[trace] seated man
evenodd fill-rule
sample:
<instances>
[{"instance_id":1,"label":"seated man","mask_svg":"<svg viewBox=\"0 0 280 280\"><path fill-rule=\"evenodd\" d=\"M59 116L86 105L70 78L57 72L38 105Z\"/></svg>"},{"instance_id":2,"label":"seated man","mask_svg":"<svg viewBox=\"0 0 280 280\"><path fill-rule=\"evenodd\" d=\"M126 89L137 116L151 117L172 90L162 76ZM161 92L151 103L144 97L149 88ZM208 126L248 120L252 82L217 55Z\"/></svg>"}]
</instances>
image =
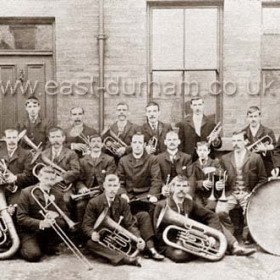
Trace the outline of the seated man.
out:
<instances>
[{"instance_id":1,"label":"seated man","mask_svg":"<svg viewBox=\"0 0 280 280\"><path fill-rule=\"evenodd\" d=\"M101 136L97 134L90 136L90 155L86 155L80 160L81 170L80 177L76 185L77 194L85 194L90 193L90 189L99 186L100 190L99 195L103 190L103 185L106 174L111 174L115 173L116 169L114 158L102 152L102 148L103 146ZM88 198L78 200L76 205L77 209L77 221L81 224L83 219L84 213L90 196L89 194ZM94 192L97 194L99 192Z\"/></svg>"},{"instance_id":2,"label":"seated man","mask_svg":"<svg viewBox=\"0 0 280 280\"><path fill-rule=\"evenodd\" d=\"M193 202L191 198L188 193L190 188L187 178L183 176L177 176L172 180L171 185L171 196L164 201L159 202L156 207L154 215L154 220L155 228L157 227L158 219L162 209L167 205L173 210L180 214L185 216L191 219L196 220L208 226L220 231L224 233L227 240L229 250L231 254L238 255L249 255L255 252L255 249L250 249L244 248L239 245L237 241L220 223L218 215L211 211ZM160 248L163 253L169 258L175 262L187 262L192 260L196 258L196 256L190 253L183 250L177 249L171 246L167 245L163 242L162 235L165 225L161 226L161 224L157 229L157 236L160 242ZM214 248L216 241L211 235L209 238L209 242Z\"/></svg>"},{"instance_id":3,"label":"seated man","mask_svg":"<svg viewBox=\"0 0 280 280\"><path fill-rule=\"evenodd\" d=\"M227 171L228 178L226 182L222 181L216 183L216 189L221 190L225 189L227 201L218 201L216 208L216 213L218 213L226 227L230 230L233 231L232 223L228 212L233 209L238 205L242 207L244 217L245 216L247 203L250 195L254 188L267 181L265 168L261 156L246 149L246 133L243 131L233 132L232 139L233 151L225 155L221 159L221 165L224 170ZM247 226L243 230L243 237L247 238Z\"/></svg>"},{"instance_id":4,"label":"seated man","mask_svg":"<svg viewBox=\"0 0 280 280\"><path fill-rule=\"evenodd\" d=\"M58 245L60 241L59 237L52 228L52 224L56 223L63 229L66 225L65 220L60 216L55 219L54 217L44 218L40 212L42 209L36 201L37 199L46 209L51 214L57 211L53 204L50 204L50 198L54 200L58 207L68 216L68 213L64 202L62 193L52 188L55 183L56 176L52 168L47 166L40 169L38 176L39 182L36 186L31 186L22 190L18 204L17 219L19 227L19 235L21 243L21 247L20 252L22 257L26 260L31 262L35 262L39 261L43 254L55 254L58 250Z\"/></svg>"},{"instance_id":5,"label":"seated man","mask_svg":"<svg viewBox=\"0 0 280 280\"><path fill-rule=\"evenodd\" d=\"M151 244L151 239L153 236L152 224L148 213L144 212L139 212L136 217L136 220L132 215L128 204L126 200L117 195L120 187L119 179L115 174L110 174L106 176L103 187L104 187L104 193L97 197L91 199L88 204L83 222L83 230L88 239L87 246L92 253L103 257L111 263L115 265L130 264L139 266L139 259L135 256L127 256L116 250L105 247L99 243L102 237L97 229L95 231L94 226L98 218L103 211L107 209L109 217L112 219L134 235L136 240L136 249L143 250L145 247L145 240L148 248L151 252L153 257L159 260L163 260L163 256L159 255ZM136 226L138 224L139 232Z\"/></svg>"}]
</instances>

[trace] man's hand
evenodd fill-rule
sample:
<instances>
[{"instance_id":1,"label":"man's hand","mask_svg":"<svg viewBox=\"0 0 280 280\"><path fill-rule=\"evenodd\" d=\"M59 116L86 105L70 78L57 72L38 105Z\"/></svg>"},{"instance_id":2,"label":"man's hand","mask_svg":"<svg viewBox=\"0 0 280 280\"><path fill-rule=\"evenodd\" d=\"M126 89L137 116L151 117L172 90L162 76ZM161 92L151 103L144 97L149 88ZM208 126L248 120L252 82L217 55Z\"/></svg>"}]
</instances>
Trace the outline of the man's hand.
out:
<instances>
[{"instance_id":1,"label":"man's hand","mask_svg":"<svg viewBox=\"0 0 280 280\"><path fill-rule=\"evenodd\" d=\"M13 216L15 212L17 205L18 204L13 204L15 205L9 205L7 209L8 214L11 216Z\"/></svg>"},{"instance_id":2,"label":"man's hand","mask_svg":"<svg viewBox=\"0 0 280 280\"><path fill-rule=\"evenodd\" d=\"M213 182L212 181L207 179L208 180L204 180L202 184L205 189L208 190L212 188L213 186Z\"/></svg>"},{"instance_id":3,"label":"man's hand","mask_svg":"<svg viewBox=\"0 0 280 280\"><path fill-rule=\"evenodd\" d=\"M155 203L159 200L154 196L150 196L149 198L149 202L154 203Z\"/></svg>"},{"instance_id":4,"label":"man's hand","mask_svg":"<svg viewBox=\"0 0 280 280\"><path fill-rule=\"evenodd\" d=\"M151 145L146 145L145 149L148 155L149 154L154 154L156 152L156 148L149 146Z\"/></svg>"},{"instance_id":5,"label":"man's hand","mask_svg":"<svg viewBox=\"0 0 280 280\"><path fill-rule=\"evenodd\" d=\"M266 153L267 152L267 148L265 144L261 142L255 146L254 149L255 152L262 152Z\"/></svg>"},{"instance_id":6,"label":"man's hand","mask_svg":"<svg viewBox=\"0 0 280 280\"><path fill-rule=\"evenodd\" d=\"M218 191L222 191L225 187L225 182L221 180L219 181L217 181L215 186L217 190Z\"/></svg>"},{"instance_id":7,"label":"man's hand","mask_svg":"<svg viewBox=\"0 0 280 280\"><path fill-rule=\"evenodd\" d=\"M98 232L94 231L93 232L91 236L92 241L97 242L100 240L100 236Z\"/></svg>"},{"instance_id":8,"label":"man's hand","mask_svg":"<svg viewBox=\"0 0 280 280\"><path fill-rule=\"evenodd\" d=\"M71 146L71 150L81 151L82 152L86 150L87 149L87 145L82 143L72 143Z\"/></svg>"},{"instance_id":9,"label":"man's hand","mask_svg":"<svg viewBox=\"0 0 280 280\"><path fill-rule=\"evenodd\" d=\"M88 192L89 190L87 187L83 186L80 190L79 188L78 194L84 194Z\"/></svg>"},{"instance_id":10,"label":"man's hand","mask_svg":"<svg viewBox=\"0 0 280 280\"><path fill-rule=\"evenodd\" d=\"M121 196L124 200L125 199L128 203L130 200L127 194L123 193L125 194L121 194Z\"/></svg>"},{"instance_id":11,"label":"man's hand","mask_svg":"<svg viewBox=\"0 0 280 280\"><path fill-rule=\"evenodd\" d=\"M279 168L274 168L271 172L272 177L274 177L274 178L278 177L279 173Z\"/></svg>"},{"instance_id":12,"label":"man's hand","mask_svg":"<svg viewBox=\"0 0 280 280\"><path fill-rule=\"evenodd\" d=\"M216 242L215 238L210 236L208 239L209 245L210 247L214 247L216 243Z\"/></svg>"},{"instance_id":13,"label":"man's hand","mask_svg":"<svg viewBox=\"0 0 280 280\"><path fill-rule=\"evenodd\" d=\"M7 176L6 181L7 183L11 184L15 182L16 182L17 178L17 176L11 173Z\"/></svg>"},{"instance_id":14,"label":"man's hand","mask_svg":"<svg viewBox=\"0 0 280 280\"><path fill-rule=\"evenodd\" d=\"M119 157L123 156L125 154L126 150L126 148L124 147L120 147L116 152Z\"/></svg>"},{"instance_id":15,"label":"man's hand","mask_svg":"<svg viewBox=\"0 0 280 280\"><path fill-rule=\"evenodd\" d=\"M55 184L59 183L63 181L63 179L60 175L56 175L55 179L55 183L53 184Z\"/></svg>"},{"instance_id":16,"label":"man's hand","mask_svg":"<svg viewBox=\"0 0 280 280\"><path fill-rule=\"evenodd\" d=\"M44 230L46 228L51 228L54 223L55 223L55 219L49 218L47 218L41 221L40 222L40 229Z\"/></svg>"},{"instance_id":17,"label":"man's hand","mask_svg":"<svg viewBox=\"0 0 280 280\"><path fill-rule=\"evenodd\" d=\"M137 247L138 250L143 251L145 247L145 242L142 238L138 238L136 247Z\"/></svg>"},{"instance_id":18,"label":"man's hand","mask_svg":"<svg viewBox=\"0 0 280 280\"><path fill-rule=\"evenodd\" d=\"M169 185L163 185L162 190L161 192L163 196L168 197L170 196L170 190Z\"/></svg>"}]
</instances>

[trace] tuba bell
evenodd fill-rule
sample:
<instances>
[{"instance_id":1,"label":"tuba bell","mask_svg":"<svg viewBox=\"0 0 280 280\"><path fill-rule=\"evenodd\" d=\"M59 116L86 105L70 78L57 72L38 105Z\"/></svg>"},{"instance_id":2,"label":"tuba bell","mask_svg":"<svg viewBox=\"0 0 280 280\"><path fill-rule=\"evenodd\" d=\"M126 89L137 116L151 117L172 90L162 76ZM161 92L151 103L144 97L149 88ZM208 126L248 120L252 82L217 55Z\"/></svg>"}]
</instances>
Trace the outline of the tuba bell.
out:
<instances>
[{"instance_id":1,"label":"tuba bell","mask_svg":"<svg viewBox=\"0 0 280 280\"><path fill-rule=\"evenodd\" d=\"M163 233L163 239L166 244L177 249L179 249L192 254L211 261L218 261L223 258L227 248L227 241L223 233L217 230L195 221L191 219L177 213L173 210L167 205L161 211L156 225L157 229L161 224L169 225L165 229ZM210 246L209 240L210 236L214 238L216 242L215 247Z\"/></svg>"},{"instance_id":2,"label":"tuba bell","mask_svg":"<svg viewBox=\"0 0 280 280\"><path fill-rule=\"evenodd\" d=\"M109 208L106 208L100 215L94 225L93 229L99 233L100 237L99 244L110 249L118 252L128 257L134 258L139 254L139 250L134 248L138 241L138 237L134 235L130 232L121 226L120 227L120 223L123 217L121 215L120 221L117 223L114 221L107 215Z\"/></svg>"},{"instance_id":3,"label":"tuba bell","mask_svg":"<svg viewBox=\"0 0 280 280\"><path fill-rule=\"evenodd\" d=\"M12 244L8 250L4 252L0 252L0 260L11 258L17 251L20 245L19 237L18 236L12 219L7 209L7 205L4 192L3 186L4 185L0 186L0 246L4 245L8 240L8 235L11 240Z\"/></svg>"}]
</instances>

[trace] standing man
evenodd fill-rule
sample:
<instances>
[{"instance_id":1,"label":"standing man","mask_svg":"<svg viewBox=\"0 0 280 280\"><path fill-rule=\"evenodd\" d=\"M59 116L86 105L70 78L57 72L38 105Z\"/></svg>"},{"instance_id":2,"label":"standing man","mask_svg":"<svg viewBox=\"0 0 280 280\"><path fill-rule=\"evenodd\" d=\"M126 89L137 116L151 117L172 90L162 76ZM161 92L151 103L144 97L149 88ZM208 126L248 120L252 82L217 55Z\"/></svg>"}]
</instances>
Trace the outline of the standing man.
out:
<instances>
[{"instance_id":1,"label":"standing man","mask_svg":"<svg viewBox=\"0 0 280 280\"><path fill-rule=\"evenodd\" d=\"M4 138L5 144L1 145L0 149L1 171L3 174L7 183L6 197L8 204L14 204L18 203L18 200L21 190L22 189L35 183L35 181L32 175L32 168L31 163L32 157L31 152L24 149L18 145L19 140L19 134L16 129L10 128L12 129L6 129L4 133ZM9 170L10 171L5 171L5 167Z\"/></svg>"},{"instance_id":2,"label":"standing man","mask_svg":"<svg viewBox=\"0 0 280 280\"><path fill-rule=\"evenodd\" d=\"M131 144L132 136L140 129L137 129L137 125L136 125L132 123L127 119L129 111L129 107L127 103L122 102L118 103L116 109L117 121L110 126L109 131L108 129L102 137L105 139L108 135L109 137L111 132L115 135L123 142L128 146L126 147L120 147L113 156L116 157L117 160L121 157L126 154L131 153L132 150L130 144Z\"/></svg>"},{"instance_id":3,"label":"standing man","mask_svg":"<svg viewBox=\"0 0 280 280\"><path fill-rule=\"evenodd\" d=\"M144 140L146 144L146 152L149 154L154 154L156 155L166 150L166 146L165 146L164 142L167 132L171 131L172 129L171 125L163 122L159 121L160 113L160 108L158 103L152 101L147 104L146 109L147 123L143 124L141 129L142 133L144 136ZM153 138L157 140L157 142L156 147L152 147L149 143Z\"/></svg>"},{"instance_id":4,"label":"standing man","mask_svg":"<svg viewBox=\"0 0 280 280\"><path fill-rule=\"evenodd\" d=\"M66 137L65 144L66 147L69 148L77 153L79 157L83 157L83 153L87 153L89 148L85 142L83 141L81 137L83 137L87 138L87 137L97 133L98 132L94 129L84 124L84 110L82 107L76 106L78 107L73 107L70 111L71 126L66 129L65 132Z\"/></svg>"},{"instance_id":5,"label":"standing man","mask_svg":"<svg viewBox=\"0 0 280 280\"><path fill-rule=\"evenodd\" d=\"M232 223L228 212L233 209L238 205L242 207L244 218L245 216L247 203L250 195L254 188L267 181L265 168L261 156L246 149L246 135L244 131L233 132L232 139L233 151L225 155L221 159L221 167L227 172L228 178L226 182L220 181L216 183L216 190L221 191L224 187L227 201L217 201L216 212L220 214L226 227L230 230L233 230ZM243 236L246 235L247 227L243 228Z\"/></svg>"},{"instance_id":6,"label":"standing man","mask_svg":"<svg viewBox=\"0 0 280 280\"><path fill-rule=\"evenodd\" d=\"M220 148L222 144L221 138L220 138L218 133L212 133L211 137L209 137L211 133L216 126L216 124L209 119L204 115L204 102L201 97L191 98L190 106L192 110L192 114L187 116L185 120L179 124L179 137L181 141L181 150L185 153L193 155L193 161L197 160L197 156L195 153L195 149L197 142L203 141L207 141L210 145L211 151L211 157L215 157L213 153L215 148Z\"/></svg>"},{"instance_id":7,"label":"standing man","mask_svg":"<svg viewBox=\"0 0 280 280\"><path fill-rule=\"evenodd\" d=\"M271 172L274 167L273 158L273 151L276 144L276 139L273 130L266 127L261 124L261 112L258 106L251 106L247 111L247 119L249 123L247 127L243 129L247 136L249 141L248 145L250 145L267 135L271 138L272 142L267 138L260 142L254 147L253 152L258 153L262 157L266 171L267 175L270 176Z\"/></svg>"},{"instance_id":8,"label":"standing man","mask_svg":"<svg viewBox=\"0 0 280 280\"><path fill-rule=\"evenodd\" d=\"M40 109L41 109L39 100L34 96L30 96L26 101L25 104L25 108L27 112L28 115L26 119L19 123L18 122L17 128L20 132L24 130L25 129L27 130L26 134L35 145L37 146L41 143L43 149L44 147L45 149L48 138L48 131L51 126L52 125L50 121L46 119L42 119L40 115ZM30 148L27 144L22 141L22 146L27 149L31 149Z\"/></svg>"}]
</instances>

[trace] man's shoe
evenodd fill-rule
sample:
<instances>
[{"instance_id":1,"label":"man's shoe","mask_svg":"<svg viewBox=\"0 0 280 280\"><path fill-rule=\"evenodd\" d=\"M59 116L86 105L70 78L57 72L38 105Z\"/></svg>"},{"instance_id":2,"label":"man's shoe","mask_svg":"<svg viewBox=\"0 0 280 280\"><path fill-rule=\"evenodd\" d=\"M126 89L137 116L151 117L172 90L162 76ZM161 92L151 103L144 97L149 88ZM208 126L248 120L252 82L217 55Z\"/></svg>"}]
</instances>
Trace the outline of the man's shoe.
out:
<instances>
[{"instance_id":1,"label":"man's shoe","mask_svg":"<svg viewBox=\"0 0 280 280\"><path fill-rule=\"evenodd\" d=\"M157 252L151 252L151 258L155 260L160 261L164 260L165 257Z\"/></svg>"},{"instance_id":2,"label":"man's shoe","mask_svg":"<svg viewBox=\"0 0 280 280\"><path fill-rule=\"evenodd\" d=\"M234 247L232 251L232 255L241 256L249 256L255 253L256 251L256 249L254 248L246 248L239 245L235 247Z\"/></svg>"}]
</instances>

